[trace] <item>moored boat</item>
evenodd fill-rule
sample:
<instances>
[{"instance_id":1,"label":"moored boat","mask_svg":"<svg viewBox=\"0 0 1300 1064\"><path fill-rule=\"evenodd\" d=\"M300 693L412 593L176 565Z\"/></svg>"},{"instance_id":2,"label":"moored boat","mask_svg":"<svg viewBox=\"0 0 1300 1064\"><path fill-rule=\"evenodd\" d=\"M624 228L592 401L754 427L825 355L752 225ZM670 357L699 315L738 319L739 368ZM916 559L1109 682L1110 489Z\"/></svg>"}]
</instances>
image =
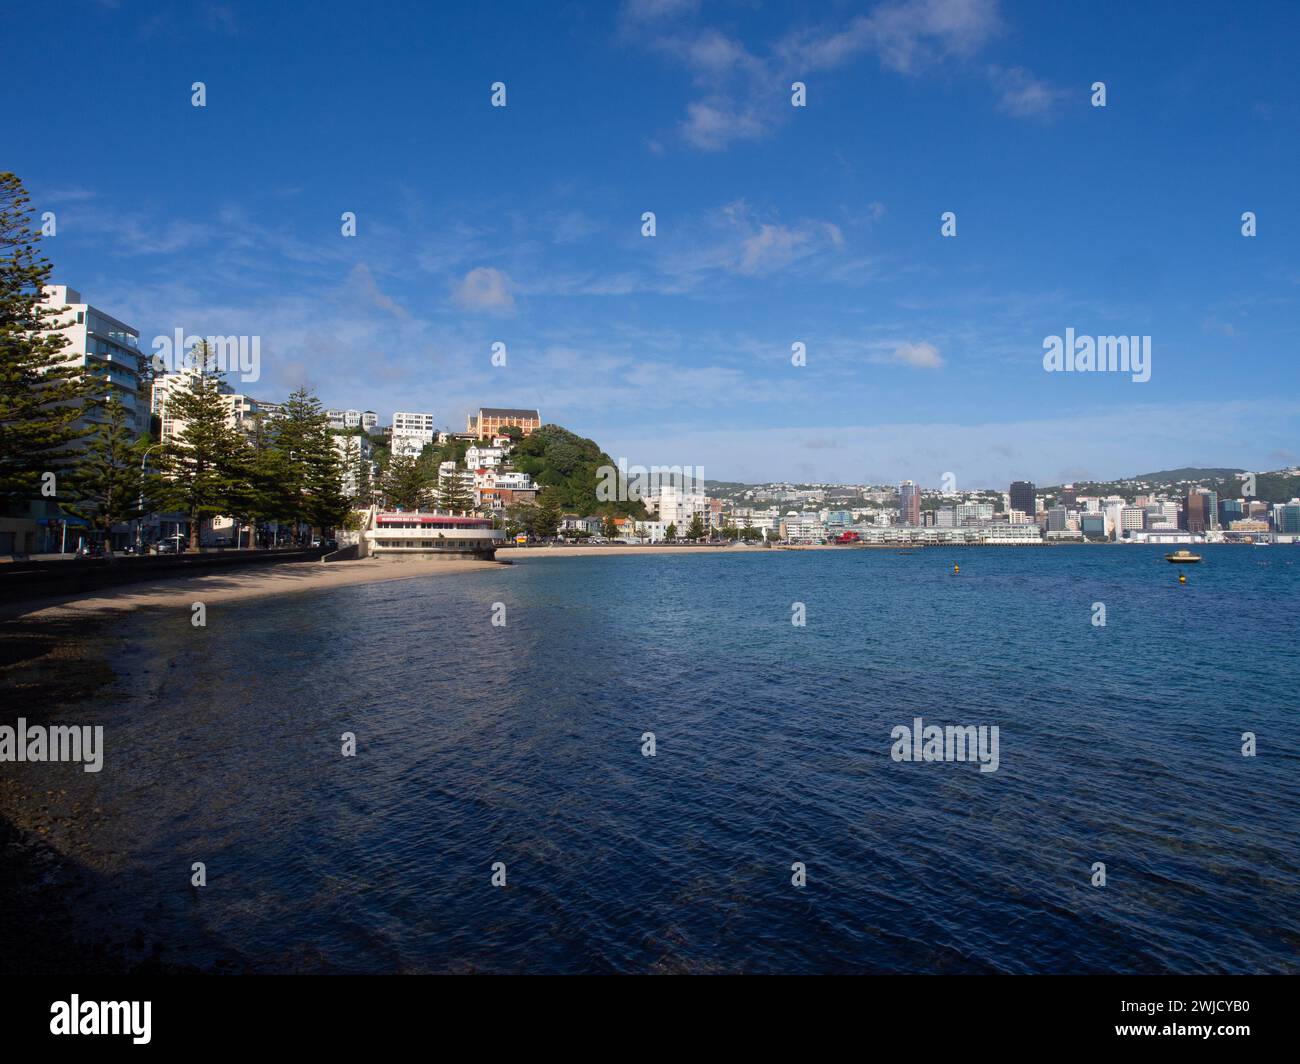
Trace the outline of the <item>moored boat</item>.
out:
<instances>
[{"instance_id":1,"label":"moored boat","mask_svg":"<svg viewBox=\"0 0 1300 1064\"><path fill-rule=\"evenodd\" d=\"M1165 556L1167 561L1171 563L1193 563L1202 561L1201 556L1186 550L1179 550Z\"/></svg>"}]
</instances>

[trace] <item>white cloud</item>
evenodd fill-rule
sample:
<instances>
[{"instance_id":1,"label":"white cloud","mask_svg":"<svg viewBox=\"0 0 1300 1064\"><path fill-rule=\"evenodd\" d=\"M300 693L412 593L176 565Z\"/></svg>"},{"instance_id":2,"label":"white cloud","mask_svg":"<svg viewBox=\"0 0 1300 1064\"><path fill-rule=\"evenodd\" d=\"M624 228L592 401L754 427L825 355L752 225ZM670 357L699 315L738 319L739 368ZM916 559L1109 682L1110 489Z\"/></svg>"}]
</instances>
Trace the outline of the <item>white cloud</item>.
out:
<instances>
[{"instance_id":1,"label":"white cloud","mask_svg":"<svg viewBox=\"0 0 1300 1064\"><path fill-rule=\"evenodd\" d=\"M515 305L511 290L512 284L507 274L492 267L478 267L468 272L453 293L453 301L465 310L495 313L512 313Z\"/></svg>"},{"instance_id":2,"label":"white cloud","mask_svg":"<svg viewBox=\"0 0 1300 1064\"><path fill-rule=\"evenodd\" d=\"M796 227L768 224L759 225L758 231L741 241L740 257L735 269L742 274L750 275L769 272L781 268L814 251L814 246L828 242L838 245L842 243L842 236L836 226L826 223L809 223Z\"/></svg>"},{"instance_id":3,"label":"white cloud","mask_svg":"<svg viewBox=\"0 0 1300 1064\"><path fill-rule=\"evenodd\" d=\"M990 76L999 94L998 106L1004 112L1014 117L1025 118L1043 118L1050 117L1063 95L1061 90L1055 89L1023 68L1018 67L1005 70L993 66L990 71Z\"/></svg>"},{"instance_id":4,"label":"white cloud","mask_svg":"<svg viewBox=\"0 0 1300 1064\"><path fill-rule=\"evenodd\" d=\"M904 0L879 6L868 15L857 17L842 29L831 31L802 31L791 35L778 45L777 51L789 68L808 72L834 69L865 53L874 54L885 68L912 75L949 57L968 57L976 53L995 36L1001 25L994 0Z\"/></svg>"},{"instance_id":5,"label":"white cloud","mask_svg":"<svg viewBox=\"0 0 1300 1064\"><path fill-rule=\"evenodd\" d=\"M945 363L938 350L934 345L928 342L913 343L905 342L897 345L888 361L916 368L931 369L941 368Z\"/></svg>"},{"instance_id":6,"label":"white cloud","mask_svg":"<svg viewBox=\"0 0 1300 1064\"><path fill-rule=\"evenodd\" d=\"M738 111L725 104L694 102L687 106L687 118L681 123L681 130L685 139L697 148L708 151L722 150L735 141L756 139L766 132L766 126L755 113Z\"/></svg>"}]
</instances>

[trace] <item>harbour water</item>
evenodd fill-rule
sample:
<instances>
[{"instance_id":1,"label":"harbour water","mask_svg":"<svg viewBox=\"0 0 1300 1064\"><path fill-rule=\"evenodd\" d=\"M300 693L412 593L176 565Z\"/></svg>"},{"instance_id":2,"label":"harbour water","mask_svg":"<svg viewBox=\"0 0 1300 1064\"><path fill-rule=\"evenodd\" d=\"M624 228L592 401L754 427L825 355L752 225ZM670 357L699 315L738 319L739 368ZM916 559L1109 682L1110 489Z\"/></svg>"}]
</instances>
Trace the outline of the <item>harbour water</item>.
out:
<instances>
[{"instance_id":1,"label":"harbour water","mask_svg":"<svg viewBox=\"0 0 1300 1064\"><path fill-rule=\"evenodd\" d=\"M487 571L212 606L202 629L185 612L138 614L114 623L104 645L117 679L89 701L51 708L49 720L104 727L104 770L91 775L69 765L4 765L21 782L46 772L53 805L99 810L93 831L53 838L97 883L77 918L161 949L170 964L298 972L481 971L506 972L1276 972L1300 970L1300 710L1295 663L1300 640L1300 550L1206 547L1200 566L1170 567L1157 547L1065 547L1045 549L875 550L544 558ZM999 727L999 766L894 761L890 730L921 717L927 724ZM207 886L190 886L194 861L205 864ZM356 734L356 757L340 754L345 732ZM1255 735L1257 756L1242 756L1245 732ZM794 863L806 866L806 886L792 886ZM494 863L505 864L505 887L492 886Z\"/></svg>"}]
</instances>

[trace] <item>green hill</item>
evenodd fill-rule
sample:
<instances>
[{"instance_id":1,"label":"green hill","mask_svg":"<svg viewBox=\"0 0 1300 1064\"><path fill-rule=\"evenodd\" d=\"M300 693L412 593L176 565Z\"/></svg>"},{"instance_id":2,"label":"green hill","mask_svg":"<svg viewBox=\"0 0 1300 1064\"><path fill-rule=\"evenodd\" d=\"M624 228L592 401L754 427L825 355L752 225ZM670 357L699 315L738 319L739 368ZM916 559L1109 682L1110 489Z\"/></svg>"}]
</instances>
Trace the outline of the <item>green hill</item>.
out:
<instances>
[{"instance_id":1,"label":"green hill","mask_svg":"<svg viewBox=\"0 0 1300 1064\"><path fill-rule=\"evenodd\" d=\"M1079 494L1099 495L1118 494L1127 496L1134 494L1140 484L1146 489L1173 495L1184 492L1190 487L1200 487L1216 492L1220 498L1241 498L1243 483L1237 476L1244 470L1228 468L1183 467L1178 469L1159 471L1108 482L1077 481L1074 487ZM1300 495L1300 474L1278 471L1257 473L1254 498L1271 503L1285 502ZM1039 489L1044 495L1057 496L1061 490L1059 485Z\"/></svg>"},{"instance_id":2,"label":"green hill","mask_svg":"<svg viewBox=\"0 0 1300 1064\"><path fill-rule=\"evenodd\" d=\"M640 501L602 502L596 496L600 467L612 467L616 463L593 441L579 436L557 425L546 424L516 444L509 458L515 469L529 474L540 487L539 501L554 507L561 512L570 512L585 516L598 513L646 518L646 509Z\"/></svg>"}]
</instances>

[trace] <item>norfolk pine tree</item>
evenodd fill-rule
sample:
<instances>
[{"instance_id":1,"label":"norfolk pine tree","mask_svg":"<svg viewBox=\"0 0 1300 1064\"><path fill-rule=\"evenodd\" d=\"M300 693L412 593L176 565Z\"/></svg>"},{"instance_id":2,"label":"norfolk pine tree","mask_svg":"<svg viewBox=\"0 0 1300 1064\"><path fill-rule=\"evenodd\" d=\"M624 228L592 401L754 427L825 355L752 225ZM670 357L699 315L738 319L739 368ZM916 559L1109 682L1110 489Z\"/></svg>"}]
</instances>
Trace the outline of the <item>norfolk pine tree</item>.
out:
<instances>
[{"instance_id":1,"label":"norfolk pine tree","mask_svg":"<svg viewBox=\"0 0 1300 1064\"><path fill-rule=\"evenodd\" d=\"M40 234L29 227L29 198L18 176L0 172L0 505L40 497L44 472L59 475L74 466L80 453L79 442L89 431L78 424L93 389L79 365L69 362L61 352L69 341L59 333L48 333L63 308L42 306L42 287L49 283L52 266L37 250Z\"/></svg>"}]
</instances>

